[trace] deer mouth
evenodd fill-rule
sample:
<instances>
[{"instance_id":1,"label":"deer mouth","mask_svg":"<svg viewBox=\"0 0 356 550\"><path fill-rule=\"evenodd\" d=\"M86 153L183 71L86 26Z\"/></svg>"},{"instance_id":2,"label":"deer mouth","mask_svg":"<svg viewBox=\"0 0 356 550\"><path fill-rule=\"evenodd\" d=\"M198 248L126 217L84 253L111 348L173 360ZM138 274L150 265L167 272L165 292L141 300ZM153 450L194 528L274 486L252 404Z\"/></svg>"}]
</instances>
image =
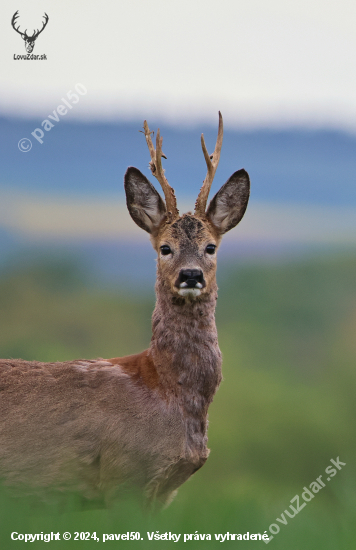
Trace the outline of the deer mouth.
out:
<instances>
[{"instance_id":1,"label":"deer mouth","mask_svg":"<svg viewBox=\"0 0 356 550\"><path fill-rule=\"evenodd\" d=\"M180 271L179 275L175 283L176 288L179 288L178 293L182 296L193 296L195 297L200 295L202 290L206 285L204 278L203 271L196 269L186 269Z\"/></svg>"}]
</instances>

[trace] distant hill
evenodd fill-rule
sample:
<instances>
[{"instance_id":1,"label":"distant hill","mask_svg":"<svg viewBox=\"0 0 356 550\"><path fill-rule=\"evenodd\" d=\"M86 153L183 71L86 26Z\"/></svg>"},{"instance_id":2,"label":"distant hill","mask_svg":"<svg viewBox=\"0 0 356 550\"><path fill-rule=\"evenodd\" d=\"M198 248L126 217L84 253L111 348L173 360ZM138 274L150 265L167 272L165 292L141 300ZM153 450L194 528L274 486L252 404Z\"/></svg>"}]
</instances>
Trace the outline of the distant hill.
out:
<instances>
[{"instance_id":1,"label":"distant hill","mask_svg":"<svg viewBox=\"0 0 356 550\"><path fill-rule=\"evenodd\" d=\"M0 140L1 162L0 189L10 189L32 193L71 194L90 196L118 196L123 194L122 178L128 165L135 165L149 176L148 166L149 156L143 135L139 133L143 121L119 123L79 123L64 119L54 123L54 127L44 135L42 145L31 134L37 127L41 127L41 120L26 120L10 118L0 118ZM260 130L242 131L227 129L224 135L223 151L214 186L215 191L235 170L244 167L251 173L253 200L265 202L334 205L356 205L356 136L336 131L288 130ZM174 128L161 123L161 133L164 139L163 150L168 158L165 162L167 178L176 189L178 196L196 196L206 171L200 144L200 132L204 133L209 150L213 150L216 137L216 127ZM30 138L33 144L31 152L21 153L17 146L19 139ZM158 121L149 121L151 128L156 130Z\"/></svg>"}]
</instances>

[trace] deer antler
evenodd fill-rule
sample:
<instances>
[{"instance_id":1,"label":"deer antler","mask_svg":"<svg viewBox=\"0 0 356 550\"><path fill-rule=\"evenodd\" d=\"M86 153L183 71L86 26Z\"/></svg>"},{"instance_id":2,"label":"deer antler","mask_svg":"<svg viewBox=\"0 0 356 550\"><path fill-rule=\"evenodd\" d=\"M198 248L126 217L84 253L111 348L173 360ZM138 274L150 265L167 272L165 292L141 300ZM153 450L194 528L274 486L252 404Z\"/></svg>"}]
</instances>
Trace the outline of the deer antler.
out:
<instances>
[{"instance_id":1,"label":"deer antler","mask_svg":"<svg viewBox=\"0 0 356 550\"><path fill-rule=\"evenodd\" d=\"M34 30L33 34L29 37L27 34L27 28L23 34L20 30L19 32L20 24L16 29L15 24L16 22L17 24L17 19L19 15L18 9L13 16L11 22L11 24L15 31L19 33L22 37L27 39L31 39L31 41L34 41L44 29L48 23L49 19L48 15L45 12L44 16L45 20L42 24L43 25L41 30Z\"/></svg>"},{"instance_id":2,"label":"deer antler","mask_svg":"<svg viewBox=\"0 0 356 550\"><path fill-rule=\"evenodd\" d=\"M156 143L156 151L154 148L151 137L151 133L146 120L144 122L144 132L151 158L149 165L152 173L158 180L161 186L165 196L166 205L167 209L168 221L172 222L175 218L179 217L179 212L177 208L177 203L174 190L169 184L164 174L164 170L162 166L161 157L164 156L162 152L162 145L163 139L160 135L160 129L157 130Z\"/></svg>"},{"instance_id":3,"label":"deer antler","mask_svg":"<svg viewBox=\"0 0 356 550\"><path fill-rule=\"evenodd\" d=\"M11 24L15 31L19 33L22 37L26 36L26 32L24 33L23 34L20 30L19 32L20 25L19 24L17 28L15 27L15 23L17 23L17 18L19 17L18 10L17 10L13 16L11 22Z\"/></svg>"},{"instance_id":4,"label":"deer antler","mask_svg":"<svg viewBox=\"0 0 356 550\"><path fill-rule=\"evenodd\" d=\"M207 201L210 190L215 174L219 161L223 138L223 120L220 110L219 112L219 121L218 134L215 149L213 154L209 155L205 144L204 135L201 135L201 143L204 156L207 166L207 174L202 186L195 204L195 216L204 217L206 208Z\"/></svg>"},{"instance_id":5,"label":"deer antler","mask_svg":"<svg viewBox=\"0 0 356 550\"><path fill-rule=\"evenodd\" d=\"M41 32L43 31L47 24L49 19L48 15L45 12L44 16L45 20L46 21L41 24L43 25L41 30L38 30L38 28L36 33L35 34L35 30L31 38L36 39Z\"/></svg>"}]
</instances>

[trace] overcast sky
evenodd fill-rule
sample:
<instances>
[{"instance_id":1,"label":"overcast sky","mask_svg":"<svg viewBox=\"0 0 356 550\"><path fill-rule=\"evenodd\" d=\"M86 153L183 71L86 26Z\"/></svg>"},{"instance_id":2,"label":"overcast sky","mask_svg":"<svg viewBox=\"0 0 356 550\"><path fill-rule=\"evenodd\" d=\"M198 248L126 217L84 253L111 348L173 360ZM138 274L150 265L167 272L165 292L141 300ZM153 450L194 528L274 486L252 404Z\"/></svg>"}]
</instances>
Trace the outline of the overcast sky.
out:
<instances>
[{"instance_id":1,"label":"overcast sky","mask_svg":"<svg viewBox=\"0 0 356 550\"><path fill-rule=\"evenodd\" d=\"M180 123L195 122L203 118L215 124L217 110L222 110L226 125L255 126L301 124L356 129L356 2L352 0L248 0L242 1L222 0L218 2L210 0L134 0L126 1L63 0L56 2L37 0L7 0L0 7L1 34L1 67L0 114L8 113L44 118L79 81L87 88L87 94L70 113L71 118L140 118L154 115ZM33 53L48 55L45 61L13 60L14 54L25 54L24 40L11 27L11 18L17 9L20 31L40 28L44 12L48 12L49 24L37 40Z\"/></svg>"}]
</instances>

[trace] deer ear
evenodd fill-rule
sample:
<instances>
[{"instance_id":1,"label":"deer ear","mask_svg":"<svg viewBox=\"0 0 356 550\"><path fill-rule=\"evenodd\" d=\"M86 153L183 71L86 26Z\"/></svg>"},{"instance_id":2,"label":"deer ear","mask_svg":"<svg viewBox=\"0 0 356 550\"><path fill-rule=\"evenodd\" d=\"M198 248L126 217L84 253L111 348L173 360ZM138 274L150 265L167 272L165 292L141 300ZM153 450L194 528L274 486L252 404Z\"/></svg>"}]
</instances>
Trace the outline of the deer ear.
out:
<instances>
[{"instance_id":1,"label":"deer ear","mask_svg":"<svg viewBox=\"0 0 356 550\"><path fill-rule=\"evenodd\" d=\"M212 199L207 210L206 215L210 222L216 227L220 234L224 234L238 224L244 215L248 203L250 191L250 181L247 173L243 168L233 174Z\"/></svg>"},{"instance_id":2,"label":"deer ear","mask_svg":"<svg viewBox=\"0 0 356 550\"><path fill-rule=\"evenodd\" d=\"M159 194L154 187L144 175L137 169L133 167L129 167L126 172L124 180L127 207L132 218L139 227L151 234L155 232L167 214L165 204Z\"/></svg>"}]
</instances>

